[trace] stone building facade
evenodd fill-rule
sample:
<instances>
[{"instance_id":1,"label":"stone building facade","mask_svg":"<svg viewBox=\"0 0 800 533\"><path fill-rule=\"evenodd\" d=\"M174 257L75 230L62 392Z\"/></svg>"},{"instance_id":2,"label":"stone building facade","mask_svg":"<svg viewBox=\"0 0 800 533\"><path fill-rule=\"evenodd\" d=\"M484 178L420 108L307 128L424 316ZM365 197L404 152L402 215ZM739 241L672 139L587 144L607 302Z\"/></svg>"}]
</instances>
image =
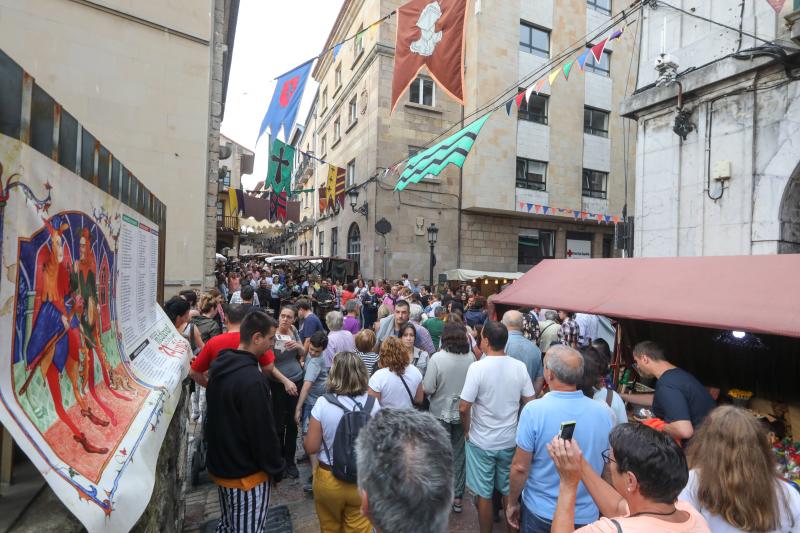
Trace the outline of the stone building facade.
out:
<instances>
[{"instance_id":1,"label":"stone building facade","mask_svg":"<svg viewBox=\"0 0 800 533\"><path fill-rule=\"evenodd\" d=\"M426 229L433 223L439 228L435 273L454 268L506 271L526 270L545 257L614 256L614 225L577 219L572 214L581 211L621 217L626 202L632 212L635 123L629 132L630 146L625 150L623 122L616 111L626 91L635 32L610 44L602 62L555 84L553 94L547 89L520 113L497 111L485 125L462 170L452 167L400 192L393 191L397 176L384 176L384 170L468 123L475 110L505 93L505 100L516 95L515 80L522 80L588 34L600 40L611 32L611 13L623 8L603 0L553 0L546 2L497 3L490 7L478 1L469 5L465 58L466 108L445 94L423 71L390 116L390 103L396 16L342 46L335 60L329 52L317 65L312 75L320 83L313 113L306 124L304 138L315 146L315 156L345 169L353 162L354 173L348 172L347 188L359 190L356 208L367 202L367 215L353 212L348 198L337 212L321 213L315 205L313 243L305 248L315 254L358 258L364 276L397 278L407 272L428 283L429 247ZM395 10L403 2L383 0L346 0L328 39L326 49ZM581 186L583 169L598 173L593 191ZM375 223L383 217L393 225L385 240L375 232ZM316 188L325 183L327 166L313 163ZM554 207L547 214L533 205ZM595 121L586 124L587 112ZM530 32L523 43L522 30Z\"/></svg>"},{"instance_id":2,"label":"stone building facade","mask_svg":"<svg viewBox=\"0 0 800 533\"><path fill-rule=\"evenodd\" d=\"M200 287L212 274L216 234L216 211L219 135L239 0L177 0L166 3L154 0L131 2L118 0L90 1L44 0L29 2L0 0L0 48L26 68L41 86L81 118L83 124L106 143L167 207L166 284L168 297L184 287Z\"/></svg>"},{"instance_id":3,"label":"stone building facade","mask_svg":"<svg viewBox=\"0 0 800 533\"><path fill-rule=\"evenodd\" d=\"M624 102L623 113L639 122L636 181L635 255L644 256L746 255L800 252L800 59L797 46L800 42L800 1L786 2L779 14L768 3L748 0L740 4L694 1L682 5L690 14L680 13L664 5L646 8L637 93ZM660 82L653 63L663 50L677 66L677 78L669 76ZM691 129L684 140L674 132L680 90L684 112ZM732 30L701 20L698 16L726 25Z\"/></svg>"}]
</instances>

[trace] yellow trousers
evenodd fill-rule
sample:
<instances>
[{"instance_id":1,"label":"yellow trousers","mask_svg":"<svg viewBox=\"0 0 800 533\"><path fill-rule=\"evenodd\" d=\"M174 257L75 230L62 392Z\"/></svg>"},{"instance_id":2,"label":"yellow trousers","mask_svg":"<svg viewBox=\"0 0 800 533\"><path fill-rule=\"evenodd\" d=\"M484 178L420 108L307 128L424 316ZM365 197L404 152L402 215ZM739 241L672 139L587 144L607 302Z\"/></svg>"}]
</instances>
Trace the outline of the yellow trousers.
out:
<instances>
[{"instance_id":1,"label":"yellow trousers","mask_svg":"<svg viewBox=\"0 0 800 533\"><path fill-rule=\"evenodd\" d=\"M368 519L361 514L360 507L361 501L356 484L348 483L335 478L331 471L318 467L313 474L313 490L316 512L319 519L321 533L371 533L372 527Z\"/></svg>"}]
</instances>

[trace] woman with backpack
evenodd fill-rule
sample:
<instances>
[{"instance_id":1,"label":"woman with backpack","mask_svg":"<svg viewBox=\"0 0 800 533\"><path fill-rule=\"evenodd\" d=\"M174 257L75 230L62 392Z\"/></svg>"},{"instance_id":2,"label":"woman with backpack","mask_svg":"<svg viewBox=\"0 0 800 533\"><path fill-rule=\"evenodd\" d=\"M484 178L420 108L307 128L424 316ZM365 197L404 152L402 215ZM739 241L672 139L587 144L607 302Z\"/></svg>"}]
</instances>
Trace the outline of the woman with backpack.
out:
<instances>
[{"instance_id":1,"label":"woman with backpack","mask_svg":"<svg viewBox=\"0 0 800 533\"><path fill-rule=\"evenodd\" d=\"M360 430L381 407L376 399L368 395L368 373L363 361L353 352L339 352L334 358L328 374L327 394L318 398L312 410L304 445L307 454L318 454L319 465L313 476L313 492L321 533L369 533L373 530L370 522L360 511L361 499L356 482L356 471L355 440Z\"/></svg>"}]
</instances>

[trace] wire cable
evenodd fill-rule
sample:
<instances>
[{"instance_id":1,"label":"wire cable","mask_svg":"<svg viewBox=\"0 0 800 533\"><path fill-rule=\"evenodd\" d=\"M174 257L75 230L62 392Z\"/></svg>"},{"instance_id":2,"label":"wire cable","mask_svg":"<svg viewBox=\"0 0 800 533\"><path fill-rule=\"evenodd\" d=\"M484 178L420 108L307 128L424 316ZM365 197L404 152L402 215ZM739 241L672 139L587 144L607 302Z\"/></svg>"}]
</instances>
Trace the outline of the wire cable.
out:
<instances>
[{"instance_id":1,"label":"wire cable","mask_svg":"<svg viewBox=\"0 0 800 533\"><path fill-rule=\"evenodd\" d=\"M742 31L740 28L736 28L692 12L686 10L668 3L662 0L658 0L656 5L661 6L661 5L665 6L689 16L693 17L718 26L727 29L736 33L762 42L771 44L773 41L769 40L747 32Z\"/></svg>"}]
</instances>

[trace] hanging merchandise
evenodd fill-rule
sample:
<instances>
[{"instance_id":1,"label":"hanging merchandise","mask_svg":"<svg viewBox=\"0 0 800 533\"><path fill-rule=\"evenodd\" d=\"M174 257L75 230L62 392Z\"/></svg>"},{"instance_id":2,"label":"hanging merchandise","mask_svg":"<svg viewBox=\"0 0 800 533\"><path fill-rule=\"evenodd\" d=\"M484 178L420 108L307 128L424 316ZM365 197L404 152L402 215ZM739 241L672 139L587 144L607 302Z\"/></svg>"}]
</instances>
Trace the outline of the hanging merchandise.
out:
<instances>
[{"instance_id":1,"label":"hanging merchandise","mask_svg":"<svg viewBox=\"0 0 800 533\"><path fill-rule=\"evenodd\" d=\"M271 148L268 169L266 187L271 187L274 192L280 193L291 189L291 176L293 161L294 163L295 149L291 146L286 144L277 139L273 139Z\"/></svg>"},{"instance_id":2,"label":"hanging merchandise","mask_svg":"<svg viewBox=\"0 0 800 533\"><path fill-rule=\"evenodd\" d=\"M396 185L395 190L402 190L410 183L418 183L424 177L429 175L438 176L451 163L461 168L481 129L492 113L488 113L458 132L437 144L415 155L409 160Z\"/></svg>"},{"instance_id":3,"label":"hanging merchandise","mask_svg":"<svg viewBox=\"0 0 800 533\"><path fill-rule=\"evenodd\" d=\"M460 103L464 105L464 43L467 0L412 0L398 9L397 32L392 92L391 111L394 111L401 96L415 79L423 67L427 67L430 74L444 91Z\"/></svg>"},{"instance_id":4,"label":"hanging merchandise","mask_svg":"<svg viewBox=\"0 0 800 533\"><path fill-rule=\"evenodd\" d=\"M262 121L258 137L259 139L269 127L271 137L276 138L282 127L284 132L284 137L287 141L294 125L306 82L314 60L312 59L296 67L290 71L277 78L277 84L269 107Z\"/></svg>"}]
</instances>

